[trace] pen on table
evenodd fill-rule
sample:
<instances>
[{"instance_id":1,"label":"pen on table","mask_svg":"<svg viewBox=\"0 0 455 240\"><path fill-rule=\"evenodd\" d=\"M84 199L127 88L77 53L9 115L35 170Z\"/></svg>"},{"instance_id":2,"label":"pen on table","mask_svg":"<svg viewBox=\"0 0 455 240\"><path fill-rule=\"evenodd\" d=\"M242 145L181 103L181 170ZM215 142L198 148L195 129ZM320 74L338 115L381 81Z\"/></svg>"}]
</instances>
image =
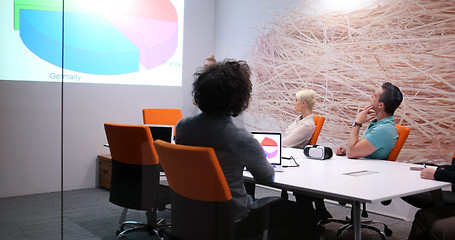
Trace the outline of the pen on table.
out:
<instances>
[{"instance_id":1,"label":"pen on table","mask_svg":"<svg viewBox=\"0 0 455 240\"><path fill-rule=\"evenodd\" d=\"M427 168L425 163L424 165L423 163L424 168Z\"/></svg>"}]
</instances>

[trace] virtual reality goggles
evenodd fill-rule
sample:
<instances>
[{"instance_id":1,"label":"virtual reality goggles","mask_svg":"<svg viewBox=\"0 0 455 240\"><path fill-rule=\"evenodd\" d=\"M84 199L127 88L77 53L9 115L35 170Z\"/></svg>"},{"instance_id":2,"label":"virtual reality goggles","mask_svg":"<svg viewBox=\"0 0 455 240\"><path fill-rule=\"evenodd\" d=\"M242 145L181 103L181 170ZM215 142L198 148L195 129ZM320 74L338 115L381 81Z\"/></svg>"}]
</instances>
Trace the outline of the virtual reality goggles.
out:
<instances>
[{"instance_id":1,"label":"virtual reality goggles","mask_svg":"<svg viewBox=\"0 0 455 240\"><path fill-rule=\"evenodd\" d=\"M332 149L331 148L317 145L307 145L304 149L304 155L309 158L314 159L322 160L331 158L333 155Z\"/></svg>"}]
</instances>

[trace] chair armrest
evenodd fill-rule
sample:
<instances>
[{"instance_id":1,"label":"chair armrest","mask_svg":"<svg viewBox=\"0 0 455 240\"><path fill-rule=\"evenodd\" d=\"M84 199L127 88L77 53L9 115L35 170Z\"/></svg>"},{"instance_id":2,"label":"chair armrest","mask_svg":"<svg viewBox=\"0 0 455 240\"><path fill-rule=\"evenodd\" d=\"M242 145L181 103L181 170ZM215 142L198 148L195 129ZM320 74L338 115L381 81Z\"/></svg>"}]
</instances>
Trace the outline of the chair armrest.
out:
<instances>
[{"instance_id":1,"label":"chair armrest","mask_svg":"<svg viewBox=\"0 0 455 240\"><path fill-rule=\"evenodd\" d=\"M257 199L250 205L250 209L254 211L255 210L259 210L264 207L270 206L272 204L281 200L282 200L281 197L265 197L263 198Z\"/></svg>"}]
</instances>

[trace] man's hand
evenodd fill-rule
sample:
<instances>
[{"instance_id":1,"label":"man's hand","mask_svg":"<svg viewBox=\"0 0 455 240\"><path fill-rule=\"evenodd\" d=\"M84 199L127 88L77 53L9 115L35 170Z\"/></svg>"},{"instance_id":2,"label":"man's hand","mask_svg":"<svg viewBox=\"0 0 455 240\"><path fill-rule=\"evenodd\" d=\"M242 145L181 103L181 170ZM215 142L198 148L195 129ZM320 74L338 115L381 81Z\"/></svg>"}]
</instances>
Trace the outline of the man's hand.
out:
<instances>
[{"instance_id":1,"label":"man's hand","mask_svg":"<svg viewBox=\"0 0 455 240\"><path fill-rule=\"evenodd\" d=\"M434 180L434 174L436 170L436 168L433 168L429 167L431 168L426 168L422 169L422 171L420 173L421 178L426 179Z\"/></svg>"},{"instance_id":2,"label":"man's hand","mask_svg":"<svg viewBox=\"0 0 455 240\"><path fill-rule=\"evenodd\" d=\"M345 156L346 154L346 148L344 147L337 147L336 150L336 155L341 156Z\"/></svg>"},{"instance_id":3,"label":"man's hand","mask_svg":"<svg viewBox=\"0 0 455 240\"><path fill-rule=\"evenodd\" d=\"M373 105L372 107L371 105L366 107L361 111L357 115L354 121L362 124L371 121L374 117L375 119L375 113L371 111L373 109Z\"/></svg>"}]
</instances>

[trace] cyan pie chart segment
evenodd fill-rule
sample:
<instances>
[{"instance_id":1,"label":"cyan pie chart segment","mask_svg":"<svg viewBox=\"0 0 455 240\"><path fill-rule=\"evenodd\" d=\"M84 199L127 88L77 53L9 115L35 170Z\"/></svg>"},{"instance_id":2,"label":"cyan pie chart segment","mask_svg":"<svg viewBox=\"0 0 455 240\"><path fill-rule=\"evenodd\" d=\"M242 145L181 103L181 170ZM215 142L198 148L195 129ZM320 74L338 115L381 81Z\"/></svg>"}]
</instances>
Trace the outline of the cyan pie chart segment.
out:
<instances>
[{"instance_id":1,"label":"cyan pie chart segment","mask_svg":"<svg viewBox=\"0 0 455 240\"><path fill-rule=\"evenodd\" d=\"M62 67L61 53L62 40L62 12L55 11L31 10L22 9L20 13L20 35L22 40L29 50L44 60L54 65L78 72L91 74L110 75L137 72L139 69L139 49L132 43L116 28L107 19L100 15L87 13L75 12L65 12L64 62Z\"/></svg>"},{"instance_id":2,"label":"cyan pie chart segment","mask_svg":"<svg viewBox=\"0 0 455 240\"><path fill-rule=\"evenodd\" d=\"M57 66L61 67L62 63L62 28L61 13L50 11L44 11L24 10L24 9L20 11L20 21L21 23L20 36L23 42L31 52L44 60Z\"/></svg>"}]
</instances>

